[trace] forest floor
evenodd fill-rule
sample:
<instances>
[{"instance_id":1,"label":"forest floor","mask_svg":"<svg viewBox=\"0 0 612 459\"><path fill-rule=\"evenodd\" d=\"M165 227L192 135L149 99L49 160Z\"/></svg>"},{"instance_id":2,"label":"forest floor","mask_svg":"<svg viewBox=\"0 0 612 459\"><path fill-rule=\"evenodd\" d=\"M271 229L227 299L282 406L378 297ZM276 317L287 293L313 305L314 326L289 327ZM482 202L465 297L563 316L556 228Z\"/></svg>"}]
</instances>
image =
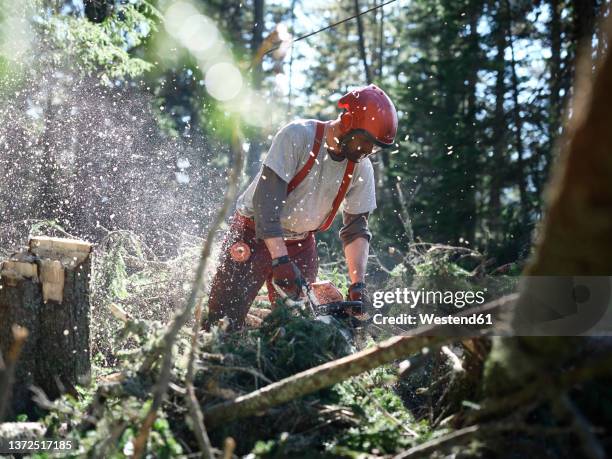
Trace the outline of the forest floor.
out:
<instances>
[{"instance_id":1,"label":"forest floor","mask_svg":"<svg viewBox=\"0 0 612 459\"><path fill-rule=\"evenodd\" d=\"M204 414L204 423L215 457L283 458L288 457L406 458L425 457L581 457L585 446L570 446L573 426L556 420L540 402L520 399L515 409L478 422L466 423L466 419L479 416L492 405L483 403L483 382L486 365L501 355L490 338L460 340L409 355L252 416L222 423L207 423L207 409L303 371L374 346L387 336L372 336L360 329L358 340L348 344L338 326L326 324L279 307L265 318L260 326L228 334L219 328L198 334L197 351L192 362L192 323L181 329L173 345L168 390L148 431L147 457L199 457L198 429L189 402L190 385ZM74 439L80 446L80 457L131 457L137 449L162 371L161 360L149 359L163 347L164 336L175 311L179 311L192 283L185 273L195 272L200 241L195 238L184 245L176 258L160 259L133 233L115 230L96 246L92 280L92 345L93 367L91 383L77 388L78 396L68 394L53 402L42 403L39 420L50 435ZM430 246L421 253L420 263L431 271L432 266L463 276L471 274L452 261L453 248ZM319 276L341 285L338 268L327 264ZM596 384L582 403L589 407L593 397L606 397L610 390ZM388 286L406 281L406 268L388 274ZM596 418L605 419L612 411L607 410ZM255 307L269 308L269 304L258 302Z\"/></svg>"}]
</instances>

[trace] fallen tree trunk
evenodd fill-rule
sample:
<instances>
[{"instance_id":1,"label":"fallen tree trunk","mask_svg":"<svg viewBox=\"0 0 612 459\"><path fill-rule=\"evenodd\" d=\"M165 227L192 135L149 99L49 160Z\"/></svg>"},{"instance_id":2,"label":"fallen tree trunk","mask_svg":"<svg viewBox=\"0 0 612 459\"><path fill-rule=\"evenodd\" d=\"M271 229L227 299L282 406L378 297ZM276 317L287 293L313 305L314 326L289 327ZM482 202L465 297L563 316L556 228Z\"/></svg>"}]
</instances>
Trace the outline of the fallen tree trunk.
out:
<instances>
[{"instance_id":1,"label":"fallen tree trunk","mask_svg":"<svg viewBox=\"0 0 612 459\"><path fill-rule=\"evenodd\" d=\"M249 394L237 398L205 409L204 413L208 426L215 427L225 422L252 415L294 399L312 393L359 374L419 352L424 348L438 348L446 344L485 335L490 330L465 329L459 330L448 325L429 325L410 330L411 336L396 336L380 343L373 347L301 372L269 385ZM501 314L511 308L517 298L517 294L510 294L478 307L465 310L455 316L459 317L487 312Z\"/></svg>"},{"instance_id":2,"label":"fallen tree trunk","mask_svg":"<svg viewBox=\"0 0 612 459\"><path fill-rule=\"evenodd\" d=\"M210 407L203 412L208 426L213 427L229 421L255 414L259 412L330 386L338 382L372 369L418 352L425 347L436 348L450 342L456 341L457 337L429 336L418 336L391 338L370 348L334 361L329 362L296 374L251 393L237 398L233 400Z\"/></svg>"},{"instance_id":3,"label":"fallen tree trunk","mask_svg":"<svg viewBox=\"0 0 612 459\"><path fill-rule=\"evenodd\" d=\"M43 237L31 239L28 250L17 254L1 264L0 273L0 351L6 355L14 344L13 325L18 325L28 330L29 336L23 347L20 358L15 367L15 383L9 397L11 404L9 415L24 413L36 414L29 389L33 385L38 386L52 399L67 391L74 392L74 385L87 382L90 376L89 320L90 314L89 289L91 244L80 241Z\"/></svg>"}]
</instances>

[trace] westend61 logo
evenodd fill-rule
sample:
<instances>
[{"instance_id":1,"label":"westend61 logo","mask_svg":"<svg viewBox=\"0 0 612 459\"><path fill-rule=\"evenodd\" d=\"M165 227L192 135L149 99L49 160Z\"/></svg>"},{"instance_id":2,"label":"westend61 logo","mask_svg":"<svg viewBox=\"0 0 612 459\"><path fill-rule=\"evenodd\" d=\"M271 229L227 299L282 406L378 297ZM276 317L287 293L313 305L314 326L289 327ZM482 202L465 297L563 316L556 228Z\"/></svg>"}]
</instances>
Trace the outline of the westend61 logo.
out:
<instances>
[{"instance_id":1,"label":"westend61 logo","mask_svg":"<svg viewBox=\"0 0 612 459\"><path fill-rule=\"evenodd\" d=\"M450 291L428 290L423 289L417 290L413 290L406 288L402 289L398 288L394 291L376 291L373 295L373 306L378 309L382 308L386 304L403 304L407 305L411 308L415 308L418 304L437 305L452 305L458 308L462 308L467 305L479 305L485 303L485 295L486 289L475 291Z\"/></svg>"}]
</instances>

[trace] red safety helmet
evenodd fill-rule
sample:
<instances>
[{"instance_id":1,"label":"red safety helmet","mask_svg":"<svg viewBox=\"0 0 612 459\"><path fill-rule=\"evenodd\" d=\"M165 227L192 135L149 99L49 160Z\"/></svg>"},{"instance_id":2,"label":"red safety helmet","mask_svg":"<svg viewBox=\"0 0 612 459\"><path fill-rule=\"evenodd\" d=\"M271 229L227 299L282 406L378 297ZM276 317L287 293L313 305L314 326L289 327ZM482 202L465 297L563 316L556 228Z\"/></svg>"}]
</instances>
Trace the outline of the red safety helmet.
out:
<instances>
[{"instance_id":1,"label":"red safety helmet","mask_svg":"<svg viewBox=\"0 0 612 459\"><path fill-rule=\"evenodd\" d=\"M363 132L373 143L384 148L393 145L398 126L397 112L393 103L383 90L373 84L352 91L339 98L338 107L345 110L340 117L343 135L353 131Z\"/></svg>"}]
</instances>

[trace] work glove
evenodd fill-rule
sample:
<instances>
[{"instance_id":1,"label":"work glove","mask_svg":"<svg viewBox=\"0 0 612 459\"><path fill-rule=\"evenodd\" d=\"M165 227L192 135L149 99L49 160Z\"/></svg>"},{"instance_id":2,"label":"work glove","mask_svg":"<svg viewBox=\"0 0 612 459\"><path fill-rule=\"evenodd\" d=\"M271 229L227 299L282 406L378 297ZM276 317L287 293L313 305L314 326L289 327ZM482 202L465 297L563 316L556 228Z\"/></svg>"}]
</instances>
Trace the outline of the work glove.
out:
<instances>
[{"instance_id":1,"label":"work glove","mask_svg":"<svg viewBox=\"0 0 612 459\"><path fill-rule=\"evenodd\" d=\"M302 291L302 286L305 285L305 281L300 271L293 261L291 261L287 255L272 259L272 275L274 283L280 287L290 298L297 299L300 295Z\"/></svg>"},{"instance_id":2,"label":"work glove","mask_svg":"<svg viewBox=\"0 0 612 459\"><path fill-rule=\"evenodd\" d=\"M363 282L355 282L350 285L348 289L347 298L348 301L361 301L362 303L361 312L353 311L353 315L360 315L364 314L371 309L372 304L366 289L366 284Z\"/></svg>"}]
</instances>

